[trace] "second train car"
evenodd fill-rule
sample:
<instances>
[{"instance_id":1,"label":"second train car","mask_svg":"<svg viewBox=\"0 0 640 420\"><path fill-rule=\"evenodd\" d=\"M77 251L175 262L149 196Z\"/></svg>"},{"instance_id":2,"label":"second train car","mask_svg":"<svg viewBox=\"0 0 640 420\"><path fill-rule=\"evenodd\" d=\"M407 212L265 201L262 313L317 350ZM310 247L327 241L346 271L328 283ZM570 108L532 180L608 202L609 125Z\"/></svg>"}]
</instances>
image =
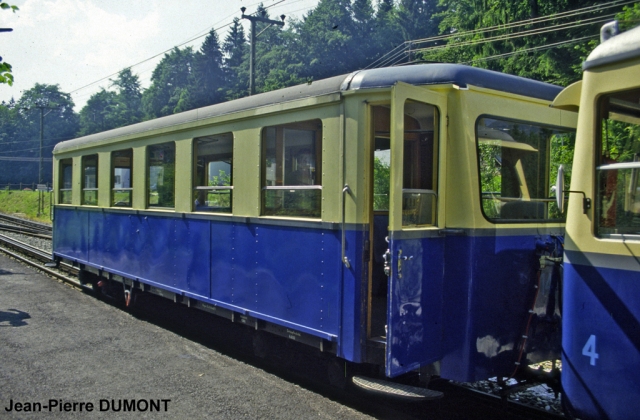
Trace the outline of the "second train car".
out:
<instances>
[{"instance_id":1,"label":"second train car","mask_svg":"<svg viewBox=\"0 0 640 420\"><path fill-rule=\"evenodd\" d=\"M640 62L640 27L612 36L618 31L616 23L604 25L602 43L591 53L583 65L584 72L582 81L568 87L554 102L555 106L579 110L578 131L573 178L569 195L565 252L562 374L563 402L569 415L584 419L637 419L640 412L640 382L637 377L640 370Z\"/></svg>"},{"instance_id":2,"label":"second train car","mask_svg":"<svg viewBox=\"0 0 640 420\"><path fill-rule=\"evenodd\" d=\"M518 366L560 357L559 275L540 264L541 256L553 257L564 231L563 219L549 190L559 164L571 160L576 114L548 107L562 88L527 79L460 65L428 64L367 70L219 104L60 143L55 148L54 258L72 262L82 270L81 279L99 285L116 284L127 297L146 290L254 327L312 345L354 364L374 364L389 378L429 368L446 378L465 381L513 375Z\"/></svg>"}]
</instances>

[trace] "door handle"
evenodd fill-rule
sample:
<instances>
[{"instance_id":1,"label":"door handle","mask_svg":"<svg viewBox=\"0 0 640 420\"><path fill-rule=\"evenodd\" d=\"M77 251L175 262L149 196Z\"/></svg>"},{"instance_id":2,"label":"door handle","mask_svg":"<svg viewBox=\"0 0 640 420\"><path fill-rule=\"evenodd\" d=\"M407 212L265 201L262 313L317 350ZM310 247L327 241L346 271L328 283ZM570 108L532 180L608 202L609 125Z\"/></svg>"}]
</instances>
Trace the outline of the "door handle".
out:
<instances>
[{"instance_id":1,"label":"door handle","mask_svg":"<svg viewBox=\"0 0 640 420\"><path fill-rule=\"evenodd\" d=\"M403 261L408 261L413 259L413 256L402 256L402 249L398 250L398 260L397 267L398 265L397 274L398 279L402 279L402 267Z\"/></svg>"}]
</instances>

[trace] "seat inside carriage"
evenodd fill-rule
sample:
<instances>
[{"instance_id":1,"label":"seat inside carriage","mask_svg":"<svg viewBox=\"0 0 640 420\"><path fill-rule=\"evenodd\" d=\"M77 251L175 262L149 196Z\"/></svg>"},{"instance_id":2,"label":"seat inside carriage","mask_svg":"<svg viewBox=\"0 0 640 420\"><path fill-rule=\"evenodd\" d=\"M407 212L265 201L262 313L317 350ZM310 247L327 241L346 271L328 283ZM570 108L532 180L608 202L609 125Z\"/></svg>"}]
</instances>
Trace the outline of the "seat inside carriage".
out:
<instances>
[{"instance_id":1,"label":"seat inside carriage","mask_svg":"<svg viewBox=\"0 0 640 420\"><path fill-rule=\"evenodd\" d=\"M503 219L517 219L521 220L540 219L544 219L546 211L546 204L542 202L517 200L504 203L500 210L500 217Z\"/></svg>"}]
</instances>

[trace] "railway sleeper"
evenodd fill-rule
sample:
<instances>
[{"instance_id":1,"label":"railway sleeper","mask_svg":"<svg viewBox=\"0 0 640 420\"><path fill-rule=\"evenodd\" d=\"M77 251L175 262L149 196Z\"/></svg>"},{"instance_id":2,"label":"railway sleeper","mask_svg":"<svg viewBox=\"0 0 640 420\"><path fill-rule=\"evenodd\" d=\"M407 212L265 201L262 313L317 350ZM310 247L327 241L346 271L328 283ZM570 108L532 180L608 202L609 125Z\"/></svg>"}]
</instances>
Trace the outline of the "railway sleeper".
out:
<instances>
[{"instance_id":1,"label":"railway sleeper","mask_svg":"<svg viewBox=\"0 0 640 420\"><path fill-rule=\"evenodd\" d=\"M506 399L511 394L523 391L529 388L543 384L549 387L555 393L556 399L561 392L561 370L555 367L552 370L547 372L540 367L536 369L528 365L525 369L521 369L515 377L510 380L505 380L505 378L498 378L497 383L497 388L495 391L501 398Z\"/></svg>"}]
</instances>

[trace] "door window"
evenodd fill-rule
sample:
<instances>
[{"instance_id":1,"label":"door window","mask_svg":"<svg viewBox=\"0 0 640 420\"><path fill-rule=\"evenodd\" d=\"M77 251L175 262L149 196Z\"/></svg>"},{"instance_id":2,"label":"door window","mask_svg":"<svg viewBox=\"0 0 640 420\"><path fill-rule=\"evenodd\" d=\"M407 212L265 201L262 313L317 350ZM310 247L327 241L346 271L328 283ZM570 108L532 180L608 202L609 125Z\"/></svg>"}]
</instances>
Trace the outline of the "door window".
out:
<instances>
[{"instance_id":1,"label":"door window","mask_svg":"<svg viewBox=\"0 0 640 420\"><path fill-rule=\"evenodd\" d=\"M412 227L436 224L437 182L437 148L434 139L437 131L438 109L434 106L412 101L406 101L404 108L404 149L403 172L402 209L402 227Z\"/></svg>"},{"instance_id":2,"label":"door window","mask_svg":"<svg viewBox=\"0 0 640 420\"><path fill-rule=\"evenodd\" d=\"M621 235L640 235L640 186L639 182L640 162L640 88L603 96L599 100L599 116L601 152L597 160L596 173L597 177L596 206L596 231L598 236Z\"/></svg>"}]
</instances>

